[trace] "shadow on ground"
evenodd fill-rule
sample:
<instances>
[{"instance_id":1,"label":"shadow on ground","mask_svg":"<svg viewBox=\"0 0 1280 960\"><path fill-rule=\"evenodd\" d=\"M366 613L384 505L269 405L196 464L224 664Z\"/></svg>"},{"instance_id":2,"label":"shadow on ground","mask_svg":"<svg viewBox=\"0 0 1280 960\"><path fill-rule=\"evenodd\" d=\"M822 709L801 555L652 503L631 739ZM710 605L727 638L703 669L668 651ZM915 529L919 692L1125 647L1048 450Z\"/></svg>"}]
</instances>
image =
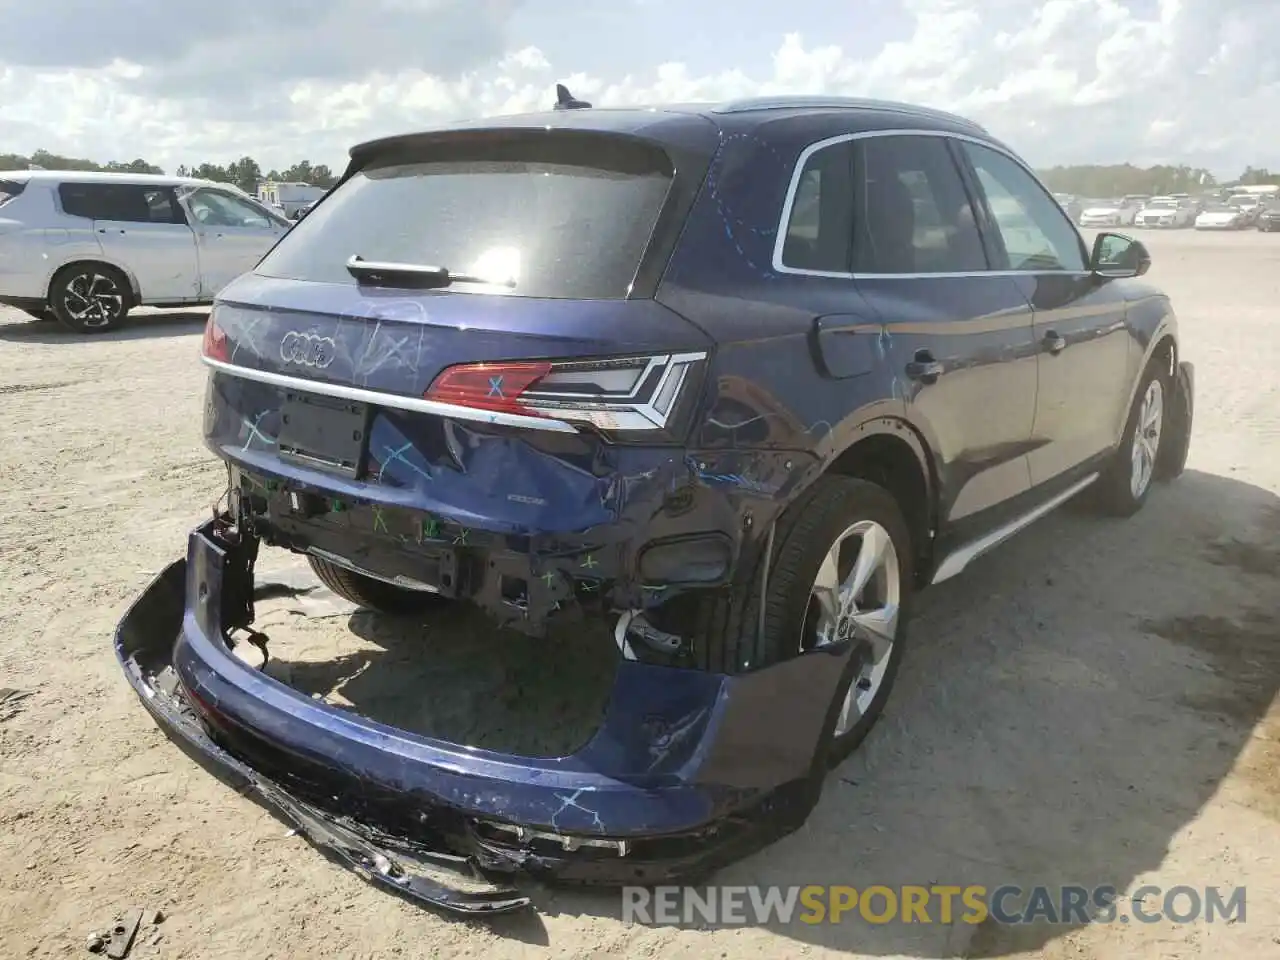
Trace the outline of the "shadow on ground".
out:
<instances>
[{"instance_id":1,"label":"shadow on ground","mask_svg":"<svg viewBox=\"0 0 1280 960\"><path fill-rule=\"evenodd\" d=\"M1280 499L1269 490L1190 470L1179 481L1156 490L1142 513L1126 521L1096 518L1075 505L1054 513L958 577L918 597L907 659L884 718L860 751L829 776L820 805L802 830L716 876L720 885L936 885L1129 887L1136 877L1160 866L1174 837L1188 826L1232 769L1280 685ZM594 729L612 673L609 639L572 635L556 643L477 634L473 620L433 630L430 659L422 656L423 627L355 614L350 625L366 648L329 663L290 661L294 684L315 693L335 691L361 713L462 742L547 754L576 748ZM935 909L929 924L871 924L855 916L837 925L776 925L775 933L803 944L871 955L993 957L1039 949L1074 926L942 923ZM618 891L555 890L535 894L543 915L622 916ZM1280 778L1258 773L1258 810L1280 817ZM506 919L495 933L538 940L540 918ZM422 704L424 687L436 702Z\"/></svg>"},{"instance_id":2,"label":"shadow on ground","mask_svg":"<svg viewBox=\"0 0 1280 960\"><path fill-rule=\"evenodd\" d=\"M84 334L74 332L55 321L34 320L5 323L0 321L0 340L18 343L65 344L119 340L134 340L191 334L207 321L208 309L148 310L130 314L120 328L102 333Z\"/></svg>"}]
</instances>

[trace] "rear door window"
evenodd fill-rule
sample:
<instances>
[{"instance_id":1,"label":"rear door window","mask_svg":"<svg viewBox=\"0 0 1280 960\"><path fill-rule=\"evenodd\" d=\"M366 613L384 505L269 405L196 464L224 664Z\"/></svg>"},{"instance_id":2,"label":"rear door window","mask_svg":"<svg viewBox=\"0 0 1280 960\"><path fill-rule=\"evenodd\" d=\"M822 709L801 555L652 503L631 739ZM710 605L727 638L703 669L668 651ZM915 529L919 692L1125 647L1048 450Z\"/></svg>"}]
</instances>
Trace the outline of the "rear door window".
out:
<instances>
[{"instance_id":1,"label":"rear door window","mask_svg":"<svg viewBox=\"0 0 1280 960\"><path fill-rule=\"evenodd\" d=\"M105 221L148 223L185 223L184 219L177 204L173 189L169 187L154 187L136 184L94 183L64 183L59 186L59 196L64 212L70 215Z\"/></svg>"},{"instance_id":2,"label":"rear door window","mask_svg":"<svg viewBox=\"0 0 1280 960\"><path fill-rule=\"evenodd\" d=\"M494 140L474 138L452 145L435 145L383 158L351 177L296 224L256 269L259 274L284 279L355 284L345 265L354 254L371 261L440 266L452 271L516 282L511 289L455 282L450 292L502 291L515 296L591 299L625 298L637 273L671 183L670 159L648 144L617 137L563 137L542 135L537 138Z\"/></svg>"},{"instance_id":3,"label":"rear door window","mask_svg":"<svg viewBox=\"0 0 1280 960\"><path fill-rule=\"evenodd\" d=\"M985 252L963 180L945 142L939 137L908 135L885 135L858 140L854 156L855 198L854 231L855 273L895 275L980 272L989 269Z\"/></svg>"},{"instance_id":4,"label":"rear door window","mask_svg":"<svg viewBox=\"0 0 1280 960\"><path fill-rule=\"evenodd\" d=\"M63 211L70 216L82 217L90 219L108 219L110 210L108 193L101 184L66 182L59 185L58 190L59 198Z\"/></svg>"}]
</instances>

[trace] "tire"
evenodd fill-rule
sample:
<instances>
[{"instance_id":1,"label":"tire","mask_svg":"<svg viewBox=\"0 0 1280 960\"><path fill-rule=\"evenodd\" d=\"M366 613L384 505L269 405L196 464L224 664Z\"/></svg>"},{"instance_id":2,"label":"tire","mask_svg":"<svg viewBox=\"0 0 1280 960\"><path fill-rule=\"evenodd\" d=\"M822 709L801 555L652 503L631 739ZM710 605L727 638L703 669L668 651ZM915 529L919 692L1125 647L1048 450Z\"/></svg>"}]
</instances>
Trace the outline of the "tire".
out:
<instances>
[{"instance_id":1,"label":"tire","mask_svg":"<svg viewBox=\"0 0 1280 960\"><path fill-rule=\"evenodd\" d=\"M1103 512L1113 516L1127 517L1136 513L1145 503L1158 476L1157 466L1160 461L1160 448L1168 431L1165 419L1173 401L1172 383L1161 357L1155 357L1149 363L1139 383L1120 444L1098 481L1096 502ZM1149 424L1143 426L1146 453L1141 453L1136 445L1140 419L1147 419L1153 395L1158 402L1159 407L1154 426L1154 438ZM1135 461L1140 458L1145 465L1140 469Z\"/></svg>"},{"instance_id":2,"label":"tire","mask_svg":"<svg viewBox=\"0 0 1280 960\"><path fill-rule=\"evenodd\" d=\"M426 592L407 589L342 567L314 556L307 556L308 561L313 571L323 584L339 596L360 607L392 615L402 615L418 613L444 602L444 598Z\"/></svg>"},{"instance_id":3,"label":"tire","mask_svg":"<svg viewBox=\"0 0 1280 960\"><path fill-rule=\"evenodd\" d=\"M127 279L115 268L100 264L80 264L69 267L55 276L50 288L50 305L57 320L76 333L103 333L118 327L131 307L132 291Z\"/></svg>"},{"instance_id":4,"label":"tire","mask_svg":"<svg viewBox=\"0 0 1280 960\"><path fill-rule=\"evenodd\" d=\"M22 308L22 312L26 313L32 320L44 322L57 320L57 318L51 309L47 307L39 308Z\"/></svg>"},{"instance_id":5,"label":"tire","mask_svg":"<svg viewBox=\"0 0 1280 960\"><path fill-rule=\"evenodd\" d=\"M748 564L740 582L719 599L704 601L694 639L704 668L732 673L780 662L824 644L810 630L822 621L813 595L820 566L842 536L859 527L862 532L849 535L837 574L846 578L845 565L868 535L884 537L894 564L884 566L883 581L879 570L859 599L866 605L874 590L878 595L873 602L887 600L889 579L896 578L896 616L887 640L887 650L873 667L865 661L865 654L875 654L860 634L854 637L855 653L838 683L815 759L819 769L834 767L861 744L880 716L894 684L903 653L914 572L914 554L909 527L895 498L883 488L865 480L829 475L818 480L777 522L768 578L763 637L759 637L759 564ZM865 688L853 694L853 710L846 723L841 711L852 688L861 683Z\"/></svg>"}]
</instances>

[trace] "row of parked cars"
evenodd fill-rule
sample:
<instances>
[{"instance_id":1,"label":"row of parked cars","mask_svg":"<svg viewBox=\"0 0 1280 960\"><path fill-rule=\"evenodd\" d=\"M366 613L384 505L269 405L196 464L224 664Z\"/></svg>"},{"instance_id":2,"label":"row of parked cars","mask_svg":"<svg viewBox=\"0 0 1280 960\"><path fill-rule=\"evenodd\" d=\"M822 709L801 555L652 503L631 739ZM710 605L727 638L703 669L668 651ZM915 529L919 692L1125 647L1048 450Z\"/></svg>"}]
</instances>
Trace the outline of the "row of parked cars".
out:
<instances>
[{"instance_id":1,"label":"row of parked cars","mask_svg":"<svg viewBox=\"0 0 1280 960\"><path fill-rule=\"evenodd\" d=\"M1183 193L1159 196L1129 195L1117 198L1086 200L1067 194L1054 194L1055 198L1076 224L1088 228L1103 228L1121 226L1156 228L1215 230L1237 230L1254 228L1264 232L1280 230L1280 199L1255 193L1237 193L1224 198L1217 196L1195 198Z\"/></svg>"}]
</instances>

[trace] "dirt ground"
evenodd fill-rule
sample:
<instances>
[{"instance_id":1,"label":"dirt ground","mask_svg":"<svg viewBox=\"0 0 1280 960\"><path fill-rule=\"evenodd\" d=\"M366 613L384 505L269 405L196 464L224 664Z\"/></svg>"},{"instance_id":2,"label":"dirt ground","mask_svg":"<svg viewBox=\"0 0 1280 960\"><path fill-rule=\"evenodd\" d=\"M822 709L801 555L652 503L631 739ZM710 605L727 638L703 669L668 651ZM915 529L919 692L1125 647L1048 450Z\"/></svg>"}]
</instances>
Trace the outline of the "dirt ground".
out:
<instances>
[{"instance_id":1,"label":"dirt ground","mask_svg":"<svg viewBox=\"0 0 1280 960\"><path fill-rule=\"evenodd\" d=\"M86 935L132 904L163 909L163 923L143 926L134 958L655 956L685 958L1036 956L1053 958L1280 957L1280 713L1273 708L1280 660L1280 235L1152 234L1153 279L1172 294L1198 375L1197 419L1188 472L1127 522L1100 520L1071 507L1055 513L955 579L921 595L905 665L884 720L861 751L830 777L820 806L802 831L720 875L721 883L1033 884L1247 886L1245 922L1064 927L867 924L712 930L625 926L617 895L537 891L538 913L486 925L450 921L381 893L326 861L281 824L198 769L157 732L118 670L109 643L114 624L151 577L183 550L185 534L218 497L222 475L198 440L204 377L197 360L202 313L145 313L120 333L85 339L0 311L0 956L80 956ZM570 737L598 711L591 684L611 663L589 637L543 645L443 626L409 635L348 612L316 591L272 602L263 614L294 682L364 710L378 698L418 708L413 721L451 735L553 750L565 745L530 733L539 714L556 714L556 737ZM405 674L417 641L439 649L425 674ZM264 569L297 572L287 557L269 556ZM409 696L429 679L431 702Z\"/></svg>"}]
</instances>

